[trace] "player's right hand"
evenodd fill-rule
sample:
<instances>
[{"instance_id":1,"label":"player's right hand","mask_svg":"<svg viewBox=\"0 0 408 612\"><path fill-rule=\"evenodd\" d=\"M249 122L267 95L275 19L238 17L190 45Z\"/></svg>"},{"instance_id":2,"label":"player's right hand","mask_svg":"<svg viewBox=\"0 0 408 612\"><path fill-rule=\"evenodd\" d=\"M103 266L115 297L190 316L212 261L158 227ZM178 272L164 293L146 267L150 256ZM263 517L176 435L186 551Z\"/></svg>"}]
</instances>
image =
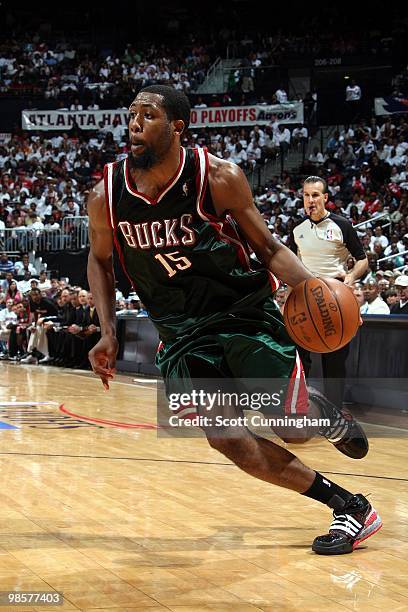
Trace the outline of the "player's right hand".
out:
<instances>
[{"instance_id":1,"label":"player's right hand","mask_svg":"<svg viewBox=\"0 0 408 612\"><path fill-rule=\"evenodd\" d=\"M116 337L109 335L104 335L88 354L89 359L94 373L100 377L105 390L109 390L109 379L113 379L114 373L115 373L116 357L119 346Z\"/></svg>"}]
</instances>

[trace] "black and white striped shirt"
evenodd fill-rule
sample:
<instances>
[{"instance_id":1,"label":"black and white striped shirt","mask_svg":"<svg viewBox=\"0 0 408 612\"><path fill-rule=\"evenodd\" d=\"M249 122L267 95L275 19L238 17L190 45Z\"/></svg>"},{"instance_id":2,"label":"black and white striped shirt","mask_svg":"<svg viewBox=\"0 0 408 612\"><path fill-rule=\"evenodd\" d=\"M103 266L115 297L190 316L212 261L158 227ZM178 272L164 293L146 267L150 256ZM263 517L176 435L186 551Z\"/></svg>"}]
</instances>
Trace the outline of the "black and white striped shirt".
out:
<instances>
[{"instance_id":1,"label":"black and white striped shirt","mask_svg":"<svg viewBox=\"0 0 408 612\"><path fill-rule=\"evenodd\" d=\"M315 223L310 217L306 217L296 225L290 235L289 246L299 257L307 268L314 274L332 277L339 277L344 273L346 261L350 254L357 260L363 260L366 256L362 245L352 224L344 217L331 213Z\"/></svg>"}]
</instances>

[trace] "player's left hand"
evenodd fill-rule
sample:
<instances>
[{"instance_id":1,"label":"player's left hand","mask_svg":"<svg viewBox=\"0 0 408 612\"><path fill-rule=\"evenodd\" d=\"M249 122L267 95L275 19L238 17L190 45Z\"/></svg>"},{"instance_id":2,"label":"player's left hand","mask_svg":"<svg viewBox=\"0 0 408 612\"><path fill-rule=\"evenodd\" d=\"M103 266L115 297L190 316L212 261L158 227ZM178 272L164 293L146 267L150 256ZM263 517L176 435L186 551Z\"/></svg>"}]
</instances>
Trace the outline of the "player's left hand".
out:
<instances>
[{"instance_id":1,"label":"player's left hand","mask_svg":"<svg viewBox=\"0 0 408 612\"><path fill-rule=\"evenodd\" d=\"M119 346L117 339L113 336L102 336L98 343L91 350L88 355L94 373L100 377L105 390L109 390L109 382L113 377L115 373L116 357Z\"/></svg>"}]
</instances>

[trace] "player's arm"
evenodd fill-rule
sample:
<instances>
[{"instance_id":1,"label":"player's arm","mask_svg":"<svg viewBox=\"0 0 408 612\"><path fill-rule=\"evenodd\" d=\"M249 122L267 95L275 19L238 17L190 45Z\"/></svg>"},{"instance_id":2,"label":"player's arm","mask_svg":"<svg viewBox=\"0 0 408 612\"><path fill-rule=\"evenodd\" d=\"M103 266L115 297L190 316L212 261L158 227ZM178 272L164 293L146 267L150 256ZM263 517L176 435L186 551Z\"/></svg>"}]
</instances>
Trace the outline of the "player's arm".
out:
<instances>
[{"instance_id":1,"label":"player's arm","mask_svg":"<svg viewBox=\"0 0 408 612\"><path fill-rule=\"evenodd\" d=\"M109 380L113 375L118 347L116 336L115 293L115 287L113 265L113 235L107 219L103 182L101 180L92 190L88 198L87 207L89 218L90 251L88 261L88 279L91 291L93 295L101 327L101 339L89 353L89 358L94 372L99 375L105 388L109 388Z\"/></svg>"},{"instance_id":2,"label":"player's arm","mask_svg":"<svg viewBox=\"0 0 408 612\"><path fill-rule=\"evenodd\" d=\"M264 220L255 205L249 185L243 172L236 164L221 160L210 154L209 181L212 197L216 211L219 217L227 211L234 217L246 239L260 260L262 260L269 270L285 283L292 287L306 279L314 276L301 262L292 251L273 237L266 225Z\"/></svg>"}]
</instances>

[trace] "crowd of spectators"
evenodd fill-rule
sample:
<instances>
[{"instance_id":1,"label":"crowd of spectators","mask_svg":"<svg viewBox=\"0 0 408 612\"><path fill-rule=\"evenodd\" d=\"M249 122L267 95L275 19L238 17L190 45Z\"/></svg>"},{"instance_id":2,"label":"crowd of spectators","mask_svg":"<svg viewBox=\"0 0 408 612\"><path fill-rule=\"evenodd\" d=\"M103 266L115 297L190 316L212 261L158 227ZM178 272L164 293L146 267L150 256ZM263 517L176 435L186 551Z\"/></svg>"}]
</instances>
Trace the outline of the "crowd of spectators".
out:
<instances>
[{"instance_id":1,"label":"crowd of spectators","mask_svg":"<svg viewBox=\"0 0 408 612\"><path fill-rule=\"evenodd\" d=\"M117 138L118 132L114 126L113 133L102 132L91 137L62 134L49 136L20 134L14 136L0 145L0 238L6 250L29 249L27 230L31 230L36 236L44 235L44 249L47 243L46 236L51 237L53 232L60 229L66 217L86 217L86 201L90 188L103 177L103 164L116 159L127 145ZM65 223L64 230L69 233L75 226ZM63 245L54 242L54 248L62 248ZM14 230L7 233L4 229ZM122 128L120 138L124 132Z\"/></svg>"},{"instance_id":2,"label":"crowd of spectators","mask_svg":"<svg viewBox=\"0 0 408 612\"><path fill-rule=\"evenodd\" d=\"M306 175L317 175L327 179L329 195L328 209L349 218L355 226L367 252L372 272L378 269L383 273L398 269L403 271L408 262L407 256L404 252L408 250L408 125L406 115L387 118L379 125L375 119L352 126L345 126L331 135L323 152L317 146L301 169L299 176L286 174L281 177L274 177L266 187L255 192L255 201L271 231L286 244L294 224L301 218L303 205L300 180ZM373 217L388 213L377 221Z\"/></svg>"},{"instance_id":3,"label":"crowd of spectators","mask_svg":"<svg viewBox=\"0 0 408 612\"><path fill-rule=\"evenodd\" d=\"M349 217L354 225L365 223L359 234L370 243L370 250L379 260L403 250L404 237L407 232L408 162L408 124L405 115L379 122L375 119L343 127L332 134L322 152L317 146L308 157L298 176L293 173L275 177L264 187L255 191L255 201L271 229L285 242L293 224L300 216L303 204L300 189L302 175L317 174L327 179L330 198L327 208ZM81 217L86 221L86 199L91 187L102 178L103 166L106 162L120 159L127 154L127 130L118 124L91 134L28 135L22 132L0 146L0 237L6 250L12 250L10 241L15 234L22 237L28 228L39 234L46 235L61 227L64 218ZM270 158L285 154L290 150L304 151L309 139L307 128L303 126L286 126L273 119L268 125L239 128L218 128L189 129L182 143L187 146L208 146L211 153L238 164L245 170L250 170ZM383 212L388 212L390 216L383 236L375 240L375 225L369 219ZM405 255L380 264L400 268L405 262ZM20 250L27 247L24 243L19 245Z\"/></svg>"},{"instance_id":4,"label":"crowd of spectators","mask_svg":"<svg viewBox=\"0 0 408 612\"><path fill-rule=\"evenodd\" d=\"M95 49L87 45L75 46L69 42L60 42L53 44L43 41L37 32L32 38L20 40L6 40L0 47L0 94L28 94L55 101L55 107L64 108L71 110L96 109L109 106L115 108L115 104L121 106L121 101L130 98L134 92L145 86L157 83L171 85L187 93L196 91L198 87L204 80L208 69L213 59L210 45L205 46L193 40L190 44L187 37L183 46L179 44L171 46L156 44L135 46L127 43L120 51Z\"/></svg>"},{"instance_id":5,"label":"crowd of spectators","mask_svg":"<svg viewBox=\"0 0 408 612\"><path fill-rule=\"evenodd\" d=\"M100 328L99 321L91 293L82 287L70 285L67 278L59 279L55 277L48 278L46 269L41 270L38 274L30 260L28 253L21 254L21 259L14 263L4 251L0 256L0 359L18 361L24 364L43 364L84 369L91 369L87 354L100 338ZM129 313L140 318L148 315L138 296L132 292L126 299L118 288L116 294L116 308L118 316L125 316Z\"/></svg>"},{"instance_id":6,"label":"crowd of spectators","mask_svg":"<svg viewBox=\"0 0 408 612\"><path fill-rule=\"evenodd\" d=\"M359 29L356 33L335 26L335 20L325 28L299 27L297 33L242 30L244 20L231 14L230 24L201 40L189 33L158 43L119 44L107 47L53 38L40 32L21 32L0 43L0 95L29 95L34 106L73 111L124 108L140 88L153 84L168 84L190 95L193 107L286 103L289 97L285 84L277 80L267 97L256 95L256 75L267 67L278 67L292 58L361 55L392 58L404 36L402 30ZM268 125L233 128L192 128L184 134L183 146L207 147L212 154L239 165L247 173L278 157L285 158L290 150L303 152L304 163L298 172L284 173L255 190L254 200L272 234L286 244L294 226L303 217L302 180L311 173L326 179L329 193L328 209L349 219L357 229L369 261L369 271L353 288L363 314L408 314L408 116L364 120L334 130L323 149L317 146L304 158L316 117L317 92L309 92L303 99L306 125L284 125L273 116ZM26 133L19 130L0 142L0 249L26 251L34 246L27 236L42 237L41 248L63 248L63 243L50 239L57 232L74 232L73 216L87 220L86 201L90 190L102 177L105 163L122 159L128 152L127 129L116 120L112 126L101 126L94 132L84 132L76 126L68 133ZM5 253L0 253L0 359L16 360L26 364L42 364L89 369L88 352L100 337L99 321L91 293L82 287L70 285L68 279L49 278L46 269L37 270L24 252L16 262ZM243 58L240 65L231 71L226 94L199 97L197 91L217 55ZM117 315L144 317L148 314L136 293L126 297L116 288ZM401 96L408 94L408 71L401 70L390 85L390 94ZM274 296L282 311L288 290L282 286ZM346 265L351 270L355 262L351 256Z\"/></svg>"},{"instance_id":7,"label":"crowd of spectators","mask_svg":"<svg viewBox=\"0 0 408 612\"><path fill-rule=\"evenodd\" d=\"M309 140L309 134L306 126L298 125L288 125L278 122L276 118L270 121L268 125L237 128L212 128L190 129L184 143L188 146L206 146L212 154L223 159L234 162L245 170L252 170L257 165L262 165L267 159L274 159L280 155L285 157L290 150L297 151L305 151Z\"/></svg>"},{"instance_id":8,"label":"crowd of spectators","mask_svg":"<svg viewBox=\"0 0 408 612\"><path fill-rule=\"evenodd\" d=\"M394 272L390 270L383 272L382 270L374 271L370 269L367 275L358 282L354 283L353 290L355 296L360 307L360 311L362 315L387 315L391 314L400 315L408 315L408 274L402 274L398 271ZM283 285L275 292L275 300L282 314L283 314L285 303L289 294L287 286Z\"/></svg>"},{"instance_id":9,"label":"crowd of spectators","mask_svg":"<svg viewBox=\"0 0 408 612\"><path fill-rule=\"evenodd\" d=\"M357 55L369 55L380 58L391 58L393 52L403 38L403 32L372 29L339 32L337 28L312 31L310 24L306 31L296 33L272 28L267 32L262 28L255 31L239 31L232 23L209 36L199 38L195 32L184 31L182 38L176 37L157 44L140 40L137 44L125 43L103 47L89 44L89 41L68 39L57 40L43 35L40 30L4 40L0 46L0 95L25 94L55 102L55 107L77 110L119 107L143 86L159 83L172 85L186 93L195 93L204 81L209 68L217 56L242 58L238 77L249 82L259 67L285 66L292 58L343 57ZM237 73L232 73L231 90L237 80ZM251 91L251 87L244 87L242 91Z\"/></svg>"},{"instance_id":10,"label":"crowd of spectators","mask_svg":"<svg viewBox=\"0 0 408 612\"><path fill-rule=\"evenodd\" d=\"M44 250L63 248L63 244L52 238L63 227L65 232L74 231L74 224L64 222L64 218L82 217L86 224L86 200L92 186L103 178L103 164L123 158L128 152L127 129L115 121L113 126L108 126L90 134L84 133L30 134L24 132L12 135L10 139L0 144L0 242L5 250L30 250L30 242L27 236L27 230L31 230L31 235L44 238L36 243ZM280 154L286 154L290 147L299 148L305 146L308 140L307 127L280 125L277 120L273 120L262 129L258 126L242 128L202 129L190 129L186 134L182 143L186 146L208 146L211 152L218 156L238 164L245 170L250 170L263 162ZM79 248L87 245L75 244Z\"/></svg>"},{"instance_id":11,"label":"crowd of spectators","mask_svg":"<svg viewBox=\"0 0 408 612\"><path fill-rule=\"evenodd\" d=\"M285 243L302 210L301 179L305 174L319 174L328 181L330 199L328 208L351 219L352 223L359 226L359 232L373 263L383 271L406 266L408 224L407 215L408 171L408 125L405 115L380 121L373 119L345 126L331 136L324 149L314 148L298 174L283 174L256 191L254 199L272 232ZM122 158L128 152L126 129L116 121L113 126L101 126L97 132L88 133L74 128L70 133L42 134L15 133L0 145L0 239L5 250L29 249L30 244L24 237L28 229L40 236L51 236L55 230L71 231L64 218L81 217L86 220L86 198L92 186L101 179L104 164ZM128 101L133 91L152 83L167 83L190 93L202 82L212 57L208 47L186 36L184 46L176 49L165 45L127 45L119 52L95 51L90 47L75 47L64 41L51 45L38 35L6 42L0 48L0 88L7 89L19 84L37 84L46 98L53 99L60 107L74 110L95 109L113 99L122 107L123 87ZM290 149L305 152L310 137L306 126L286 126L273 118L268 125L242 128L190 129L185 135L183 144L187 146L207 146L214 155L233 162L248 171L279 155L283 158ZM281 32L265 39L265 34L244 36L239 39L246 65L236 71L235 77L240 86L240 104L248 104L251 91L251 70L275 61L281 53L319 53L327 48L346 54L361 53L363 44L372 53L388 53L393 38L371 36L370 40L332 32L316 38L307 33L291 37ZM283 85L279 85L269 98L256 100L261 104L288 101L288 94ZM211 107L233 103L230 94L206 100ZM305 102L307 117L313 110L316 100L311 92ZM372 222L370 218L384 212L389 215L384 221ZM206 102L199 98L193 104L197 109L206 106ZM226 43L231 37L221 30L220 37Z\"/></svg>"},{"instance_id":12,"label":"crowd of spectators","mask_svg":"<svg viewBox=\"0 0 408 612\"><path fill-rule=\"evenodd\" d=\"M400 274L396 276L390 271L382 272L381 270L373 274L369 274L363 281L354 284L354 293L360 305L361 314L401 314L408 315L408 274Z\"/></svg>"},{"instance_id":13,"label":"crowd of spectators","mask_svg":"<svg viewBox=\"0 0 408 612\"><path fill-rule=\"evenodd\" d=\"M330 137L324 150L313 151L298 175L285 173L280 177L276 176L264 187L255 191L254 200L271 232L285 244L295 224L304 215L301 186L304 174L314 174L326 178L329 194L328 209L349 219L357 228L369 261L369 271L354 288L362 312L368 314L406 313L408 302L408 124L405 115L379 122L375 119L352 126L345 125ZM40 231L57 224L67 215L86 215L85 198L93 183L101 178L103 163L127 154L126 134L117 131L116 135L111 133L94 134L88 141L85 137L16 135L0 149L1 180L0 207L0 231L5 228L35 228ZM23 363L40 363L89 368L87 353L99 337L99 325L91 294L82 288L68 286L67 281L47 277L46 270L37 271L24 253L17 263L9 259L6 252L0 255L1 290L0 295L0 335L2 358L19 359ZM287 150L279 139L280 134L289 133L288 147L302 147L309 137L301 125L291 130L273 120L270 125L247 128L190 130L183 144L195 146L207 145L214 154L249 168L277 152L284 155ZM148 315L136 294L125 298L117 289L117 310L121 317L130 313L142 316ZM286 298L283 288L276 298L282 308ZM351 256L347 262L348 270L355 265Z\"/></svg>"}]
</instances>

